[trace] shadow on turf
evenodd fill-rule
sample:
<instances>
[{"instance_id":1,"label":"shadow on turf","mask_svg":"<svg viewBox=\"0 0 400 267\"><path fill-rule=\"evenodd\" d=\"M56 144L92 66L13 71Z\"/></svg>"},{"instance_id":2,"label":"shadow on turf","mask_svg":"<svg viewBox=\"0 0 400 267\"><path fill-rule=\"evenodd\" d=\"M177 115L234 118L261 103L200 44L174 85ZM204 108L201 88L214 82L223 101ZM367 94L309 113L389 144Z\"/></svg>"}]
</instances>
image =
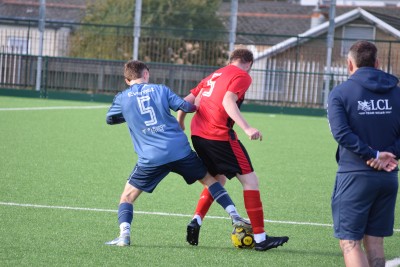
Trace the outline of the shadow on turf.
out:
<instances>
[{"instance_id":1,"label":"shadow on turf","mask_svg":"<svg viewBox=\"0 0 400 267\"><path fill-rule=\"evenodd\" d=\"M139 244L133 244L129 247L133 248L137 247L138 248L146 248L153 249L157 248L162 249L168 248L177 249L189 249L206 251L210 250L215 251L216 249L220 250L229 251L236 251L254 253L276 253L274 252L283 253L288 253L291 255L295 254L302 255L318 256L341 257L342 255L340 251L336 252L322 251L308 250L295 250L290 248L290 244L282 247L271 249L267 251L261 252L250 249L240 249L233 247L210 246L204 245L196 246L192 246L188 244L184 246L180 245L159 245L151 244L147 245Z\"/></svg>"}]
</instances>

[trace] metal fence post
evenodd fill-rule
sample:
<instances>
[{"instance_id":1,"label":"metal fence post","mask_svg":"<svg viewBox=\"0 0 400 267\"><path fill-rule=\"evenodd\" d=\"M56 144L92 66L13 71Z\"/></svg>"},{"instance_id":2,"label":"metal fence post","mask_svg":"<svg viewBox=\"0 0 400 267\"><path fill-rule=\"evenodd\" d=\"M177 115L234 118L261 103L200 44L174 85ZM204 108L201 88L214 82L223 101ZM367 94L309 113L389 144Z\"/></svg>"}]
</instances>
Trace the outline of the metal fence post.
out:
<instances>
[{"instance_id":1,"label":"metal fence post","mask_svg":"<svg viewBox=\"0 0 400 267\"><path fill-rule=\"evenodd\" d=\"M134 35L133 54L133 60L138 60L139 42L140 35L141 21L142 5L142 1L140 0L136 0L135 10L134 25L134 31L133 35Z\"/></svg>"},{"instance_id":2,"label":"metal fence post","mask_svg":"<svg viewBox=\"0 0 400 267\"><path fill-rule=\"evenodd\" d=\"M40 0L39 17L39 50L37 66L36 86L36 91L40 91L41 85L41 78L42 64L43 44L44 35L45 23L45 4L46 4L45 0Z\"/></svg>"},{"instance_id":3,"label":"metal fence post","mask_svg":"<svg viewBox=\"0 0 400 267\"><path fill-rule=\"evenodd\" d=\"M326 72L325 79L327 79L325 82L323 106L325 108L327 107L329 91L330 91L331 77L330 78L331 72L332 54L332 50L334 45L334 41L335 21L335 10L336 0L332 0L331 3L329 13L329 24L327 40L327 53L326 68Z\"/></svg>"},{"instance_id":4,"label":"metal fence post","mask_svg":"<svg viewBox=\"0 0 400 267\"><path fill-rule=\"evenodd\" d=\"M236 39L236 34L237 20L238 4L238 0L231 0L231 10L230 23L229 42L229 50L231 53L234 49L234 47Z\"/></svg>"}]
</instances>

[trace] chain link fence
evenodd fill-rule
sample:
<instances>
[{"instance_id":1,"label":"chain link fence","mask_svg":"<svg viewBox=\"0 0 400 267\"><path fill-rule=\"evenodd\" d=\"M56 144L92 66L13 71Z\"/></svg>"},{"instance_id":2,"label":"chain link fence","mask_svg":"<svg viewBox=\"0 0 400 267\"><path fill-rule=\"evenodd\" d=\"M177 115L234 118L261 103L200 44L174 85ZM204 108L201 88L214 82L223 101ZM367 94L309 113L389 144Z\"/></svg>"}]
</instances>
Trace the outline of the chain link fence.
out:
<instances>
[{"instance_id":1,"label":"chain link fence","mask_svg":"<svg viewBox=\"0 0 400 267\"><path fill-rule=\"evenodd\" d=\"M247 96L247 100L270 105L315 108L323 108L325 82L330 82L329 88L347 79L346 50L354 40L336 38L334 42L331 71L327 74L326 59L326 35L319 38L304 38L288 36L237 33L237 43L252 49L256 59L251 74L253 82ZM126 88L122 75L124 62L132 58L133 30L131 26L111 25L99 25L53 22L47 22L44 36L42 82L42 94L45 98L47 91L61 91L94 94L113 94ZM139 48L139 59L147 62L151 70L151 82L166 84L179 95L184 96L204 77L227 62L229 51L229 33L213 31L193 31L178 29L148 28L142 27ZM12 20L3 20L0 30L0 88L29 89L34 90L36 81L39 35L37 21L31 20L16 21ZM400 42L389 37L385 40L373 40L378 48L381 68L397 76L400 76ZM292 40L291 45L284 48L272 45Z\"/></svg>"}]
</instances>

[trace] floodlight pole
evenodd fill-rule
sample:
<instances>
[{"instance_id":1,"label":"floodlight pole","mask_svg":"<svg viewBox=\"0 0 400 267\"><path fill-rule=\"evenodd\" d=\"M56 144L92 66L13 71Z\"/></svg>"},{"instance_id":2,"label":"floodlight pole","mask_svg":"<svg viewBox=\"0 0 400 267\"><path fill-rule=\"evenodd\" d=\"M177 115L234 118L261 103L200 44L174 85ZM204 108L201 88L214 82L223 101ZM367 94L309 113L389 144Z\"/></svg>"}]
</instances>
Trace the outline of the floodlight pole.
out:
<instances>
[{"instance_id":1,"label":"floodlight pole","mask_svg":"<svg viewBox=\"0 0 400 267\"><path fill-rule=\"evenodd\" d=\"M134 38L133 49L133 60L138 60L139 41L140 35L141 22L142 4L142 0L136 0L135 10L134 25L134 30L133 34Z\"/></svg>"},{"instance_id":2,"label":"floodlight pole","mask_svg":"<svg viewBox=\"0 0 400 267\"><path fill-rule=\"evenodd\" d=\"M231 8L230 25L229 44L229 50L230 52L234 50L234 48L236 37L237 20L238 6L238 0L231 0Z\"/></svg>"},{"instance_id":3,"label":"floodlight pole","mask_svg":"<svg viewBox=\"0 0 400 267\"><path fill-rule=\"evenodd\" d=\"M324 99L324 108L327 108L328 100L328 96L330 91L331 77L331 71L332 55L332 51L334 44L335 21L335 14L336 0L331 0L331 3L329 11L329 25L327 39L327 54L326 67L325 78Z\"/></svg>"},{"instance_id":4,"label":"floodlight pole","mask_svg":"<svg viewBox=\"0 0 400 267\"><path fill-rule=\"evenodd\" d=\"M38 57L37 66L36 87L36 91L40 91L41 90L41 86L42 66L43 44L44 35L45 23L45 7L46 3L45 0L40 0L39 15L39 23L38 27L39 31L39 43L38 48L39 46Z\"/></svg>"}]
</instances>

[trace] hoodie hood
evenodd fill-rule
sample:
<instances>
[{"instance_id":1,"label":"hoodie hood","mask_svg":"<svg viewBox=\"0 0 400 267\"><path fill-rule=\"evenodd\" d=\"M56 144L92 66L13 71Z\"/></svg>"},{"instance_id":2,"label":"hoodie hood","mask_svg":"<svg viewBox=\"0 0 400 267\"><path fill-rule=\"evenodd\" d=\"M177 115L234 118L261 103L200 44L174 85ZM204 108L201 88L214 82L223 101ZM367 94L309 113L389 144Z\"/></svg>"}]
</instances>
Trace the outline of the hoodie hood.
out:
<instances>
[{"instance_id":1,"label":"hoodie hood","mask_svg":"<svg viewBox=\"0 0 400 267\"><path fill-rule=\"evenodd\" d=\"M378 69L370 67L360 67L354 74L350 76L349 80L352 80L371 91L377 93L383 93L387 92L396 87L399 81L396 77L390 74L384 72Z\"/></svg>"}]
</instances>

